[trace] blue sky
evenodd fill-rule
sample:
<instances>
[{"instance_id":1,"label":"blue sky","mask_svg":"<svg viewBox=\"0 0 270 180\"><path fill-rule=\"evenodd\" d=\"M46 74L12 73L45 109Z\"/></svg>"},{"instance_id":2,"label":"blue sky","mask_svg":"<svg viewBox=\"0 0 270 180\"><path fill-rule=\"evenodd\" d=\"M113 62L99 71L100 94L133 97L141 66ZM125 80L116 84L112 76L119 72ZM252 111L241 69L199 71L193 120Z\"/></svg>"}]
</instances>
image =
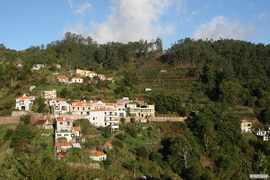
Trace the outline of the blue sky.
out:
<instances>
[{"instance_id":1,"label":"blue sky","mask_svg":"<svg viewBox=\"0 0 270 180\"><path fill-rule=\"evenodd\" d=\"M30 0L18 1L2 1L0 7L0 44L3 43L7 48L17 50L23 50L33 46L45 45L53 41L62 39L65 33L69 31L77 34L81 34L85 37L90 36L99 43L106 43L110 41L116 41L126 43L130 41L136 41L143 39L150 41L159 37L163 40L164 49L170 48L171 44L187 37L198 39L209 39L230 38L243 40L258 43L269 44L270 34L270 0L253 1L249 0L140 0L54 0L38 1Z\"/></svg>"}]
</instances>

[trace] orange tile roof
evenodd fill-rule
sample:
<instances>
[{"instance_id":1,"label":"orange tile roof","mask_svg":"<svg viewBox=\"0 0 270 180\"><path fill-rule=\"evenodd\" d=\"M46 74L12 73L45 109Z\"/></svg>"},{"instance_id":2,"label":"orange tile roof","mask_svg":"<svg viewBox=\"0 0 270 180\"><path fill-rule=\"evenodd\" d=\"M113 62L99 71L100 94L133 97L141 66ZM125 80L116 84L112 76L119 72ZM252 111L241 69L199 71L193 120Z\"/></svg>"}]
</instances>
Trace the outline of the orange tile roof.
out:
<instances>
[{"instance_id":1,"label":"orange tile roof","mask_svg":"<svg viewBox=\"0 0 270 180\"><path fill-rule=\"evenodd\" d=\"M65 99L61 98L56 98L56 101L63 101Z\"/></svg>"},{"instance_id":2,"label":"orange tile roof","mask_svg":"<svg viewBox=\"0 0 270 180\"><path fill-rule=\"evenodd\" d=\"M46 100L54 100L51 98L46 98Z\"/></svg>"},{"instance_id":3,"label":"orange tile roof","mask_svg":"<svg viewBox=\"0 0 270 180\"><path fill-rule=\"evenodd\" d=\"M39 121L35 124L42 124L42 125L46 123L46 121L49 121L45 119L46 120L37 120Z\"/></svg>"},{"instance_id":4,"label":"orange tile roof","mask_svg":"<svg viewBox=\"0 0 270 180\"><path fill-rule=\"evenodd\" d=\"M84 102L73 102L72 105L75 106L93 106L91 104Z\"/></svg>"},{"instance_id":5,"label":"orange tile roof","mask_svg":"<svg viewBox=\"0 0 270 180\"><path fill-rule=\"evenodd\" d=\"M20 97L16 99L19 99L24 100L26 99L35 100L30 97L26 97L28 96L24 97Z\"/></svg>"},{"instance_id":6,"label":"orange tile roof","mask_svg":"<svg viewBox=\"0 0 270 180\"><path fill-rule=\"evenodd\" d=\"M94 111L117 111L110 108L98 108L100 109L91 110Z\"/></svg>"},{"instance_id":7,"label":"orange tile roof","mask_svg":"<svg viewBox=\"0 0 270 180\"><path fill-rule=\"evenodd\" d=\"M107 79L112 79L112 77L108 77Z\"/></svg>"},{"instance_id":8,"label":"orange tile roof","mask_svg":"<svg viewBox=\"0 0 270 180\"><path fill-rule=\"evenodd\" d=\"M109 143L105 143L110 147L114 147L110 144L112 143L107 142Z\"/></svg>"},{"instance_id":9,"label":"orange tile roof","mask_svg":"<svg viewBox=\"0 0 270 180\"><path fill-rule=\"evenodd\" d=\"M74 131L81 131L80 127L73 127L74 129Z\"/></svg>"},{"instance_id":10,"label":"orange tile roof","mask_svg":"<svg viewBox=\"0 0 270 180\"><path fill-rule=\"evenodd\" d=\"M72 146L70 142L65 142L63 143L56 143L54 144L58 147L65 146Z\"/></svg>"},{"instance_id":11,"label":"orange tile roof","mask_svg":"<svg viewBox=\"0 0 270 180\"><path fill-rule=\"evenodd\" d=\"M88 72L88 74L97 74L93 71L89 71L91 72Z\"/></svg>"},{"instance_id":12,"label":"orange tile roof","mask_svg":"<svg viewBox=\"0 0 270 180\"><path fill-rule=\"evenodd\" d=\"M63 117L60 118L55 121L63 121L65 120L63 120ZM74 121L71 119L66 117L66 120L65 121L70 121Z\"/></svg>"},{"instance_id":13,"label":"orange tile roof","mask_svg":"<svg viewBox=\"0 0 270 180\"><path fill-rule=\"evenodd\" d=\"M244 122L242 123L247 123L248 121L244 119L239 121L240 123Z\"/></svg>"},{"instance_id":14,"label":"orange tile roof","mask_svg":"<svg viewBox=\"0 0 270 180\"><path fill-rule=\"evenodd\" d=\"M58 79L68 79L67 76L57 76Z\"/></svg>"},{"instance_id":15,"label":"orange tile roof","mask_svg":"<svg viewBox=\"0 0 270 180\"><path fill-rule=\"evenodd\" d=\"M76 77L71 78L74 79L81 79L83 78Z\"/></svg>"},{"instance_id":16,"label":"orange tile roof","mask_svg":"<svg viewBox=\"0 0 270 180\"><path fill-rule=\"evenodd\" d=\"M115 106L113 105L120 106L125 106L123 104L117 103L106 103L107 106Z\"/></svg>"},{"instance_id":17,"label":"orange tile roof","mask_svg":"<svg viewBox=\"0 0 270 180\"><path fill-rule=\"evenodd\" d=\"M140 104L144 104L144 102L142 101L137 101L136 103Z\"/></svg>"},{"instance_id":18,"label":"orange tile roof","mask_svg":"<svg viewBox=\"0 0 270 180\"><path fill-rule=\"evenodd\" d=\"M98 151L97 151L94 153L90 155L93 156L102 156L107 155L102 152Z\"/></svg>"},{"instance_id":19,"label":"orange tile roof","mask_svg":"<svg viewBox=\"0 0 270 180\"><path fill-rule=\"evenodd\" d=\"M105 76L101 74L100 75L100 76L105 78Z\"/></svg>"}]
</instances>

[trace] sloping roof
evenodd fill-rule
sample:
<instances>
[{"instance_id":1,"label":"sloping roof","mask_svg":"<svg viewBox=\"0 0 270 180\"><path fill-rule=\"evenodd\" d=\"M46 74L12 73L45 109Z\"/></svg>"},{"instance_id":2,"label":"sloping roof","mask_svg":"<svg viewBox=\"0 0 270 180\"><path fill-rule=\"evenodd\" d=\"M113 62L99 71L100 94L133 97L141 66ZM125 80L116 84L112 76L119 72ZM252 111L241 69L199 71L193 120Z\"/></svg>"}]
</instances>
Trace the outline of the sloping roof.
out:
<instances>
[{"instance_id":1,"label":"sloping roof","mask_svg":"<svg viewBox=\"0 0 270 180\"><path fill-rule=\"evenodd\" d=\"M46 98L46 100L54 100L51 98Z\"/></svg>"},{"instance_id":2,"label":"sloping roof","mask_svg":"<svg viewBox=\"0 0 270 180\"><path fill-rule=\"evenodd\" d=\"M63 101L65 99L61 98L56 98L56 101Z\"/></svg>"},{"instance_id":3,"label":"sloping roof","mask_svg":"<svg viewBox=\"0 0 270 180\"><path fill-rule=\"evenodd\" d=\"M88 72L88 74L97 74L93 71L89 71L91 72Z\"/></svg>"},{"instance_id":4,"label":"sloping roof","mask_svg":"<svg viewBox=\"0 0 270 180\"><path fill-rule=\"evenodd\" d=\"M144 102L139 100L140 101L135 102L138 104L144 104Z\"/></svg>"},{"instance_id":5,"label":"sloping roof","mask_svg":"<svg viewBox=\"0 0 270 180\"><path fill-rule=\"evenodd\" d=\"M74 131L81 131L80 127L73 127L74 129Z\"/></svg>"},{"instance_id":6,"label":"sloping roof","mask_svg":"<svg viewBox=\"0 0 270 180\"><path fill-rule=\"evenodd\" d=\"M56 120L57 121L64 121L63 119L64 117L62 117ZM73 121L72 119L65 117L66 119L65 121Z\"/></svg>"},{"instance_id":7,"label":"sloping roof","mask_svg":"<svg viewBox=\"0 0 270 180\"><path fill-rule=\"evenodd\" d=\"M48 120L44 119L46 120L37 120L39 121L35 124L40 124L44 125Z\"/></svg>"},{"instance_id":8,"label":"sloping roof","mask_svg":"<svg viewBox=\"0 0 270 180\"><path fill-rule=\"evenodd\" d=\"M99 76L103 78L105 78L105 76L101 74Z\"/></svg>"},{"instance_id":9,"label":"sloping roof","mask_svg":"<svg viewBox=\"0 0 270 180\"><path fill-rule=\"evenodd\" d=\"M58 79L68 79L68 77L66 76L57 76Z\"/></svg>"},{"instance_id":10,"label":"sloping roof","mask_svg":"<svg viewBox=\"0 0 270 180\"><path fill-rule=\"evenodd\" d=\"M90 155L91 156L102 156L107 155L102 152L98 151L97 151L96 152Z\"/></svg>"},{"instance_id":11,"label":"sloping roof","mask_svg":"<svg viewBox=\"0 0 270 180\"><path fill-rule=\"evenodd\" d=\"M113 147L109 141L108 143L106 143L107 146L112 147Z\"/></svg>"},{"instance_id":12,"label":"sloping roof","mask_svg":"<svg viewBox=\"0 0 270 180\"><path fill-rule=\"evenodd\" d=\"M119 106L125 106L123 104L117 103L106 103L107 106L116 106L114 105Z\"/></svg>"},{"instance_id":13,"label":"sloping roof","mask_svg":"<svg viewBox=\"0 0 270 180\"><path fill-rule=\"evenodd\" d=\"M101 101L92 101L92 104L95 104L99 102L104 103Z\"/></svg>"},{"instance_id":14,"label":"sloping roof","mask_svg":"<svg viewBox=\"0 0 270 180\"><path fill-rule=\"evenodd\" d=\"M17 99L22 100L28 99L31 100L35 100L33 98L26 96L24 97L20 97L16 99L17 101Z\"/></svg>"},{"instance_id":15,"label":"sloping roof","mask_svg":"<svg viewBox=\"0 0 270 180\"><path fill-rule=\"evenodd\" d=\"M81 79L83 78L76 77L71 78L74 79Z\"/></svg>"},{"instance_id":16,"label":"sloping roof","mask_svg":"<svg viewBox=\"0 0 270 180\"><path fill-rule=\"evenodd\" d=\"M91 104L84 102L73 102L72 105L75 106L93 106Z\"/></svg>"},{"instance_id":17,"label":"sloping roof","mask_svg":"<svg viewBox=\"0 0 270 180\"><path fill-rule=\"evenodd\" d=\"M241 123L247 123L250 122L244 119L239 121Z\"/></svg>"},{"instance_id":18,"label":"sloping roof","mask_svg":"<svg viewBox=\"0 0 270 180\"><path fill-rule=\"evenodd\" d=\"M98 108L100 109L91 110L94 111L117 111L110 108Z\"/></svg>"},{"instance_id":19,"label":"sloping roof","mask_svg":"<svg viewBox=\"0 0 270 180\"><path fill-rule=\"evenodd\" d=\"M69 105L70 107L70 104L66 102L62 101L61 101L56 104L63 105Z\"/></svg>"},{"instance_id":20,"label":"sloping roof","mask_svg":"<svg viewBox=\"0 0 270 180\"><path fill-rule=\"evenodd\" d=\"M108 77L107 80L110 79L114 79L112 77Z\"/></svg>"},{"instance_id":21,"label":"sloping roof","mask_svg":"<svg viewBox=\"0 0 270 180\"><path fill-rule=\"evenodd\" d=\"M73 145L69 142L66 142L62 143L56 143L54 144L58 147L65 146L71 146Z\"/></svg>"}]
</instances>

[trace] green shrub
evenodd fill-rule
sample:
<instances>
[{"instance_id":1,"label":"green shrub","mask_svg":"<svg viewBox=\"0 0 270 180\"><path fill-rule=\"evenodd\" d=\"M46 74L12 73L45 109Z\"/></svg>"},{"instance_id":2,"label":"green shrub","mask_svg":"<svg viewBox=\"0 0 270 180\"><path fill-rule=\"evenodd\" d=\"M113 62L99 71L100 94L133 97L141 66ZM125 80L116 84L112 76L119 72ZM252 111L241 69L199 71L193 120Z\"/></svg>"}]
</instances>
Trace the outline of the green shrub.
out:
<instances>
[{"instance_id":1,"label":"green shrub","mask_svg":"<svg viewBox=\"0 0 270 180\"><path fill-rule=\"evenodd\" d=\"M20 117L20 121L21 121L26 125L30 124L31 120L30 121L31 115L24 115L26 116L22 116Z\"/></svg>"},{"instance_id":2,"label":"green shrub","mask_svg":"<svg viewBox=\"0 0 270 180\"><path fill-rule=\"evenodd\" d=\"M146 159L148 156L148 151L145 146L140 146L142 147L137 148L136 152L137 150L137 154L138 156Z\"/></svg>"},{"instance_id":3,"label":"green shrub","mask_svg":"<svg viewBox=\"0 0 270 180\"><path fill-rule=\"evenodd\" d=\"M162 161L162 155L159 153L155 151L151 153L150 156L150 160L155 161L159 163L163 162Z\"/></svg>"}]
</instances>

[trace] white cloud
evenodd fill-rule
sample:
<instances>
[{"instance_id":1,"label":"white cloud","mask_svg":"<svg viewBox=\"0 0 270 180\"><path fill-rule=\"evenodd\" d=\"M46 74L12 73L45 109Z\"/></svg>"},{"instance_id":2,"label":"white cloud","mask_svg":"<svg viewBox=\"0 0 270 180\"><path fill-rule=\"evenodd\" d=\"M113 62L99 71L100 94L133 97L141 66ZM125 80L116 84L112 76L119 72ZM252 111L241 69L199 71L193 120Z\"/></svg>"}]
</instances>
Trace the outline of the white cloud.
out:
<instances>
[{"instance_id":1,"label":"white cloud","mask_svg":"<svg viewBox=\"0 0 270 180\"><path fill-rule=\"evenodd\" d=\"M218 16L213 18L213 20L205 24L201 25L197 27L196 28L193 34L193 38L196 39L201 39L205 40L206 38L216 40L220 38L220 37L224 39L229 38L236 39L249 40L253 37L255 36L255 27L253 24L247 23L231 22L226 18L222 16Z\"/></svg>"},{"instance_id":2,"label":"white cloud","mask_svg":"<svg viewBox=\"0 0 270 180\"><path fill-rule=\"evenodd\" d=\"M77 5L77 6L72 3L72 0L68 0L69 5L72 11L74 11L75 14L78 14L85 15L85 11L88 9L91 9L92 5L91 4L87 2L86 4L80 5L82 4Z\"/></svg>"},{"instance_id":3,"label":"white cloud","mask_svg":"<svg viewBox=\"0 0 270 180\"><path fill-rule=\"evenodd\" d=\"M265 14L267 13L263 12L261 13L257 15L258 14L253 14L253 16L251 17L261 19L267 15Z\"/></svg>"},{"instance_id":4,"label":"white cloud","mask_svg":"<svg viewBox=\"0 0 270 180\"><path fill-rule=\"evenodd\" d=\"M90 36L99 43L105 43L111 41L117 41L125 43L131 41L136 41L141 39L149 40L154 39L158 36L165 34L169 35L173 33L174 29L172 24L164 24L161 20L161 16L164 15L171 6L179 6L179 1L155 0L112 0L110 10L111 8L111 13L104 22L100 23L92 21L88 27L84 27L83 22L78 22L75 27L70 27L64 30L63 33L68 31L86 36Z\"/></svg>"}]
</instances>

